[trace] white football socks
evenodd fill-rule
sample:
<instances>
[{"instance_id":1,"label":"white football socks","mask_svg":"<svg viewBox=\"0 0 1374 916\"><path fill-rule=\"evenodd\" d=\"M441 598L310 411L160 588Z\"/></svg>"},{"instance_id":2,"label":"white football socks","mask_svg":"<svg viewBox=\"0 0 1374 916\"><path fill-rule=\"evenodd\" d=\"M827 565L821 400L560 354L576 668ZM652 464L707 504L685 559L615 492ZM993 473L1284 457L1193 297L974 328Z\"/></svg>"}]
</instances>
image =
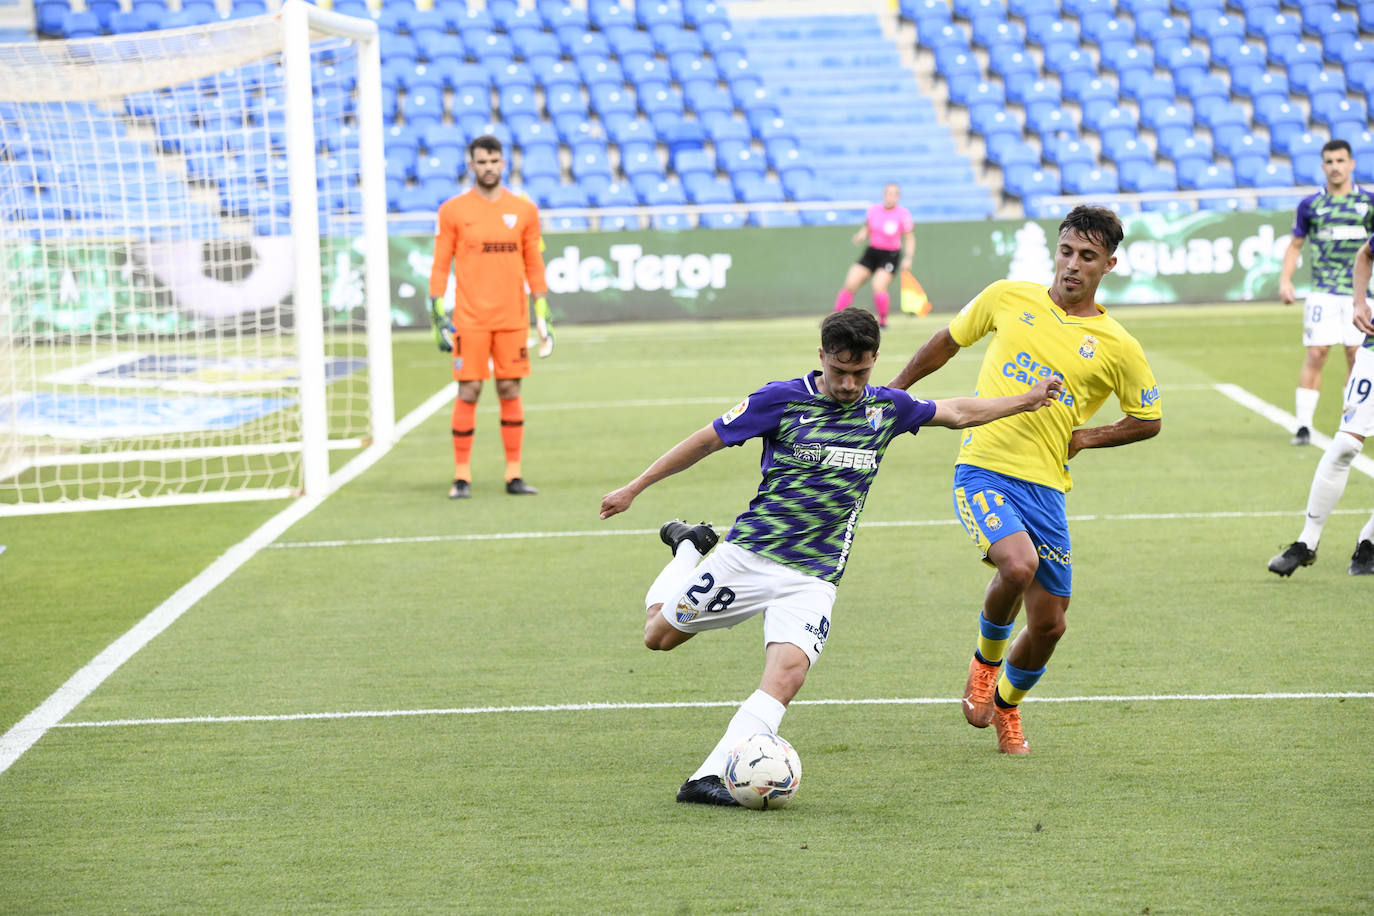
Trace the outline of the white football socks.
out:
<instances>
[{"instance_id":1,"label":"white football socks","mask_svg":"<svg viewBox=\"0 0 1374 916\"><path fill-rule=\"evenodd\" d=\"M776 734L786 709L783 703L760 689L754 692L740 707L732 718L725 733L712 751L690 778L694 780L707 775L723 775L728 754L738 744L750 736L762 732Z\"/></svg>"},{"instance_id":2,"label":"white football socks","mask_svg":"<svg viewBox=\"0 0 1374 916\"><path fill-rule=\"evenodd\" d=\"M1320 394L1319 390L1297 387L1295 394L1295 412L1298 424L1311 430L1313 426L1313 418Z\"/></svg>"},{"instance_id":3,"label":"white football socks","mask_svg":"<svg viewBox=\"0 0 1374 916\"><path fill-rule=\"evenodd\" d=\"M657 604L675 603L682 593L686 583L692 576L696 566L702 558L702 554L695 547L690 540L683 540L678 546L673 557L658 575L649 588L645 598L646 610Z\"/></svg>"},{"instance_id":4,"label":"white football socks","mask_svg":"<svg viewBox=\"0 0 1374 916\"><path fill-rule=\"evenodd\" d=\"M1299 540L1312 550L1316 549L1323 530L1342 494L1346 485L1354 458L1360 453L1363 444L1360 440L1344 432L1337 432L1324 453L1314 474L1306 510L1306 521Z\"/></svg>"}]
</instances>

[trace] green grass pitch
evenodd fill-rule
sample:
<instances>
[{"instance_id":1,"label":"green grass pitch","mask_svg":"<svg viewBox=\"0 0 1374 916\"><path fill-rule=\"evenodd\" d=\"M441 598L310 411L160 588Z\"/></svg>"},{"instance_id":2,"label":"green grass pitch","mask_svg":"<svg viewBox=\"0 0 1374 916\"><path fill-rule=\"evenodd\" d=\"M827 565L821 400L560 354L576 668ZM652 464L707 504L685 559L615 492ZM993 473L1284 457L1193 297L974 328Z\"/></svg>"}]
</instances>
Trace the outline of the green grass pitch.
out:
<instances>
[{"instance_id":1,"label":"green grass pitch","mask_svg":"<svg viewBox=\"0 0 1374 916\"><path fill-rule=\"evenodd\" d=\"M1374 821L1369 817L1373 582L1344 573L1355 535L1374 504L1374 479L1356 470L1314 565L1283 581L1265 571L1266 559L1296 536L1318 449L1290 447L1287 432L1214 388L1229 382L1288 412L1301 356L1298 311L1265 305L1116 310L1144 345L1162 388L1164 432L1146 443L1078 455L1069 503L1077 573L1068 633L1024 713L1030 757L999 757L991 732L967 728L956 707L987 572L955 521L948 492L958 433L932 428L891 447L859 528L827 649L781 727L803 758L803 787L788 809L761 813L674 805L673 794L757 683L763 656L758 620L657 654L642 648L642 593L667 557L656 529L674 515L728 525L756 488L758 447L727 450L647 491L624 516L598 521L599 498L760 384L813 368L819 316L799 320L560 327L558 352L526 382L526 477L543 491L535 499L506 497L493 389L479 408L472 500L444 499L451 468L447 408L426 419L387 456L251 559L114 672L0 776L0 913L481 912L537 913L900 912L1134 913L1354 913L1374 910ZM0 734L19 722L123 633L285 506L263 503L0 519ZM403 416L447 383L446 360L418 333L395 341L398 414ZM895 317L872 380L883 384L942 320ZM982 348L975 346L917 389L928 398L970 393ZM1329 363L1316 426L1334 432L1344 367ZM1094 422L1117 418L1111 401Z\"/></svg>"}]
</instances>

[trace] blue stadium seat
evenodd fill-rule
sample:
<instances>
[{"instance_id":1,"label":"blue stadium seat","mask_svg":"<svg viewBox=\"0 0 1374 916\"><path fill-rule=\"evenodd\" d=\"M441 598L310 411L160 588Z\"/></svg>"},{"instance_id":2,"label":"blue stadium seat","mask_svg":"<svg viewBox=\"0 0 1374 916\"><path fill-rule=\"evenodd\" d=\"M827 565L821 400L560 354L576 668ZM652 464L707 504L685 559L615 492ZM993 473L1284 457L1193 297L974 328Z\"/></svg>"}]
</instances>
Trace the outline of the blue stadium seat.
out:
<instances>
[{"instance_id":1,"label":"blue stadium seat","mask_svg":"<svg viewBox=\"0 0 1374 916\"><path fill-rule=\"evenodd\" d=\"M565 185L561 184L550 189L545 193L543 206L549 209L586 209L590 204L586 191L577 185Z\"/></svg>"},{"instance_id":2,"label":"blue stadium seat","mask_svg":"<svg viewBox=\"0 0 1374 916\"><path fill-rule=\"evenodd\" d=\"M630 185L620 183L613 183L590 195L592 201L595 206L603 208L612 207L633 207L639 205L639 196Z\"/></svg>"},{"instance_id":3,"label":"blue stadium seat","mask_svg":"<svg viewBox=\"0 0 1374 916\"><path fill-rule=\"evenodd\" d=\"M1190 190L1216 190L1227 189L1236 187L1236 177L1231 167L1225 164L1212 164L1195 174L1185 176L1180 170L1179 185L1181 189Z\"/></svg>"},{"instance_id":4,"label":"blue stadium seat","mask_svg":"<svg viewBox=\"0 0 1374 916\"><path fill-rule=\"evenodd\" d=\"M1120 189L1116 170L1111 165L1104 168L1086 167L1074 169L1062 174L1062 183L1064 191L1069 194L1077 195L1116 194Z\"/></svg>"},{"instance_id":5,"label":"blue stadium seat","mask_svg":"<svg viewBox=\"0 0 1374 916\"><path fill-rule=\"evenodd\" d=\"M1026 32L1020 25L1009 22L1000 17L983 17L972 22L970 28L971 40L974 46L985 48L1002 45L1010 45L1017 48L1024 48L1026 40Z\"/></svg>"},{"instance_id":6,"label":"blue stadium seat","mask_svg":"<svg viewBox=\"0 0 1374 916\"><path fill-rule=\"evenodd\" d=\"M65 38L79 38L96 37L103 34L103 28L97 15L88 11L70 11L63 15L60 33Z\"/></svg>"},{"instance_id":7,"label":"blue stadium seat","mask_svg":"<svg viewBox=\"0 0 1374 916\"><path fill-rule=\"evenodd\" d=\"M1004 176L1004 189L1009 193L1024 200L1033 197L1052 195L1057 195L1062 191L1058 174L1038 169L1031 169Z\"/></svg>"},{"instance_id":8,"label":"blue stadium seat","mask_svg":"<svg viewBox=\"0 0 1374 916\"><path fill-rule=\"evenodd\" d=\"M1081 40L1080 29L1071 22L1060 20L1055 20L1044 30L1034 37L1047 57L1058 56L1079 47Z\"/></svg>"},{"instance_id":9,"label":"blue stadium seat","mask_svg":"<svg viewBox=\"0 0 1374 916\"><path fill-rule=\"evenodd\" d=\"M679 206L686 203L685 193L679 181L669 178L646 188L641 194L644 204L648 206Z\"/></svg>"},{"instance_id":10,"label":"blue stadium seat","mask_svg":"<svg viewBox=\"0 0 1374 916\"><path fill-rule=\"evenodd\" d=\"M1057 76L1062 87L1071 82L1079 82L1096 78L1098 65L1091 52L1075 48L1062 54L1046 58L1045 63L1046 71Z\"/></svg>"},{"instance_id":11,"label":"blue stadium seat","mask_svg":"<svg viewBox=\"0 0 1374 916\"><path fill-rule=\"evenodd\" d=\"M1065 139L1048 144L1044 150L1044 158L1059 168L1061 173L1073 170L1093 167L1097 162L1097 155L1089 146L1075 139Z\"/></svg>"},{"instance_id":12,"label":"blue stadium seat","mask_svg":"<svg viewBox=\"0 0 1374 916\"><path fill-rule=\"evenodd\" d=\"M1064 84L1064 98L1077 103L1082 107L1086 119L1089 108L1114 107L1119 99L1119 88L1116 82L1108 78L1096 78L1085 82Z\"/></svg>"},{"instance_id":13,"label":"blue stadium seat","mask_svg":"<svg viewBox=\"0 0 1374 916\"><path fill-rule=\"evenodd\" d=\"M111 34L126 34L147 31L154 27L147 17L141 12L137 10L117 10L110 15L108 25Z\"/></svg>"},{"instance_id":14,"label":"blue stadium seat","mask_svg":"<svg viewBox=\"0 0 1374 916\"><path fill-rule=\"evenodd\" d=\"M737 199L734 188L727 180L716 177L712 174L694 173L692 179L684 178L683 185L689 202L701 205L713 205L734 203Z\"/></svg>"},{"instance_id":15,"label":"blue stadium seat","mask_svg":"<svg viewBox=\"0 0 1374 916\"><path fill-rule=\"evenodd\" d=\"M1027 129L1039 136L1043 147L1058 139L1078 137L1078 124L1072 115L1057 107L1042 108L1038 106L1034 112L1027 110Z\"/></svg>"},{"instance_id":16,"label":"blue stadium seat","mask_svg":"<svg viewBox=\"0 0 1374 916\"><path fill-rule=\"evenodd\" d=\"M1149 165L1133 170L1129 177L1123 172L1121 179L1121 191L1135 193L1173 191L1178 189L1178 177L1174 166L1167 165Z\"/></svg>"},{"instance_id":17,"label":"blue stadium seat","mask_svg":"<svg viewBox=\"0 0 1374 916\"><path fill-rule=\"evenodd\" d=\"M1039 72L1039 67L1035 60L1025 52L1004 47L998 47L990 51L989 71L1002 77L1004 85L1016 82L1035 79Z\"/></svg>"},{"instance_id":18,"label":"blue stadium seat","mask_svg":"<svg viewBox=\"0 0 1374 916\"><path fill-rule=\"evenodd\" d=\"M1255 160L1245 160L1245 166L1234 166L1237 180L1240 186L1261 188L1292 187L1296 184L1295 172L1290 165L1283 163L1267 162Z\"/></svg>"},{"instance_id":19,"label":"blue stadium seat","mask_svg":"<svg viewBox=\"0 0 1374 916\"><path fill-rule=\"evenodd\" d=\"M1366 103L1358 98L1324 96L1313 100L1311 116L1313 122L1319 124L1334 125L1344 122L1356 122L1362 125L1368 125L1368 111ZM1338 132L1333 129L1332 133L1337 136L1350 131L1344 130Z\"/></svg>"},{"instance_id":20,"label":"blue stadium seat","mask_svg":"<svg viewBox=\"0 0 1374 916\"><path fill-rule=\"evenodd\" d=\"M1153 165L1156 153L1146 140L1136 137L1115 138L1113 143L1102 147L1102 159L1116 165L1123 181L1131 170L1137 170L1143 165Z\"/></svg>"},{"instance_id":21,"label":"blue stadium seat","mask_svg":"<svg viewBox=\"0 0 1374 916\"><path fill-rule=\"evenodd\" d=\"M461 150L447 149L417 158L414 176L423 183L435 178L446 178L455 181L465 171L465 153Z\"/></svg>"}]
</instances>

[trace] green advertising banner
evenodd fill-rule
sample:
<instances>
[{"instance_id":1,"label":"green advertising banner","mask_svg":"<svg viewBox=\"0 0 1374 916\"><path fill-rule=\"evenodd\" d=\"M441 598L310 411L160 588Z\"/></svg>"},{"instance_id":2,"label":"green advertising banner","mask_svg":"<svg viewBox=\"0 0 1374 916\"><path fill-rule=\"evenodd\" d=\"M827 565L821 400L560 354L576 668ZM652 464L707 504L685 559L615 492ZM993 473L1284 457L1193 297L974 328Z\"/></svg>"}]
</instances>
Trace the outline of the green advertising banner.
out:
<instances>
[{"instance_id":1,"label":"green advertising banner","mask_svg":"<svg viewBox=\"0 0 1374 916\"><path fill-rule=\"evenodd\" d=\"M824 314L831 306L847 270L861 252L851 241L855 226L551 234L545 237L546 276L555 320L565 322L708 319ZM8 245L0 253L0 276L12 292L12 333L75 334L123 330L165 335L236 326L245 331L289 302L294 273L289 238L275 237L201 243L81 243ZM1274 299L1292 215L1274 211L1208 212L1179 215L1143 214L1127 217L1116 269L1104 279L1099 297L1105 305ZM1004 277L1051 283L1056 220L918 223L914 272L937 312L954 312L990 282ZM434 239L427 235L395 235L389 240L393 324L401 328L428 325L426 302ZM329 323L343 325L362 316L361 250L355 240L329 239L320 268ZM867 289L855 301L872 303Z\"/></svg>"},{"instance_id":2,"label":"green advertising banner","mask_svg":"<svg viewBox=\"0 0 1374 916\"><path fill-rule=\"evenodd\" d=\"M566 322L729 318L822 314L831 307L848 267L862 251L850 242L856 227L824 227L554 234L546 235L546 275L555 319ZM1292 214L1270 211L1227 213L1208 211L1189 214L1142 213L1123 219L1126 237L1117 253L1118 265L1103 281L1099 299L1105 304L1192 303L1277 298L1278 277L1291 226ZM918 224L914 272L937 311L954 312L994 279L1013 278L1049 284L1053 276L1053 248L1058 223L1051 219ZM392 274L397 318L408 315L412 324L422 324L433 239L426 236L392 238ZM866 288L855 299L862 305L869 301Z\"/></svg>"}]
</instances>

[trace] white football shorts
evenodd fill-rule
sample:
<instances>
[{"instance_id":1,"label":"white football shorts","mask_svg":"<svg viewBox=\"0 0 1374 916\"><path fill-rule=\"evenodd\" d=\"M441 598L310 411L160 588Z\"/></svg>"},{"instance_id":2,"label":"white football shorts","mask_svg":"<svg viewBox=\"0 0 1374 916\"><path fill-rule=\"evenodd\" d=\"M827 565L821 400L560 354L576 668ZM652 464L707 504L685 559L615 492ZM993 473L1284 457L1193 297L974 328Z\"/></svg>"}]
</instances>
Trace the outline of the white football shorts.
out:
<instances>
[{"instance_id":1,"label":"white football shorts","mask_svg":"<svg viewBox=\"0 0 1374 916\"><path fill-rule=\"evenodd\" d=\"M1304 346L1358 346L1363 342L1365 334L1353 324L1353 296L1320 292L1313 292L1305 299L1303 326Z\"/></svg>"},{"instance_id":2,"label":"white football shorts","mask_svg":"<svg viewBox=\"0 0 1374 916\"><path fill-rule=\"evenodd\" d=\"M765 643L782 642L794 644L804 651L813 665L823 649L829 632L831 614L836 595L836 585L819 578L799 572L723 540L696 568L695 573L676 603L664 603L661 612L666 621L681 632L692 633L733 626L758 614L763 613Z\"/></svg>"},{"instance_id":3,"label":"white football shorts","mask_svg":"<svg viewBox=\"0 0 1374 916\"><path fill-rule=\"evenodd\" d=\"M1363 346L1358 353L1348 382L1339 430L1366 438L1374 436L1374 350Z\"/></svg>"}]
</instances>

